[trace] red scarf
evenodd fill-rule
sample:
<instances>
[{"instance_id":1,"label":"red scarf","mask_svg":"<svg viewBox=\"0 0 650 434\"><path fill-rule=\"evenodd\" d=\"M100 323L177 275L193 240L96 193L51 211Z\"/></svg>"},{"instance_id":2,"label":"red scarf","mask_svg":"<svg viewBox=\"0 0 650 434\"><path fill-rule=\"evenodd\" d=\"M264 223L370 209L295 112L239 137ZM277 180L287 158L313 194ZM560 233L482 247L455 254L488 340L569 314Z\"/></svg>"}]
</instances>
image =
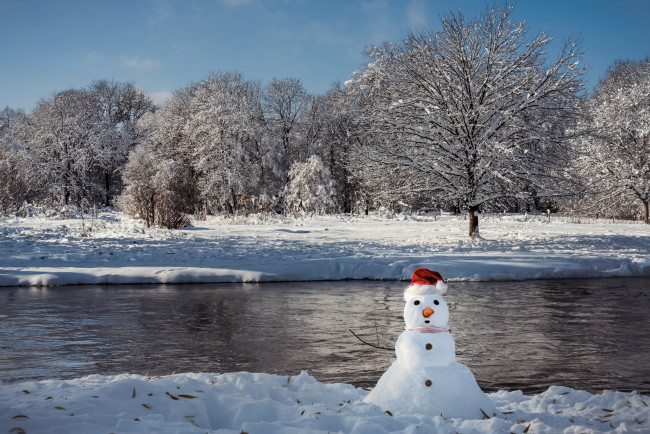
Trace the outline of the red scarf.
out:
<instances>
[{"instance_id":1,"label":"red scarf","mask_svg":"<svg viewBox=\"0 0 650 434\"><path fill-rule=\"evenodd\" d=\"M420 327L410 328L407 330L412 331L417 331L423 333L437 333L450 332L451 334L451 329L448 327L442 327L426 326L422 326Z\"/></svg>"}]
</instances>

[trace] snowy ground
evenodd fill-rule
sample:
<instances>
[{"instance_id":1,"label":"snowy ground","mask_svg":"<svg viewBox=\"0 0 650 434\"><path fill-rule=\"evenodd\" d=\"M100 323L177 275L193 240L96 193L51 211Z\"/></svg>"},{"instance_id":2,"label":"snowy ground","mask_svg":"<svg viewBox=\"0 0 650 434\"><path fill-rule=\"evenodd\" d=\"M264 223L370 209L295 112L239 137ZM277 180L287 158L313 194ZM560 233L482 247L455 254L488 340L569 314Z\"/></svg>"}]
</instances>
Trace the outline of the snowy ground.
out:
<instances>
[{"instance_id":1,"label":"snowy ground","mask_svg":"<svg viewBox=\"0 0 650 434\"><path fill-rule=\"evenodd\" d=\"M11 384L0 387L0 433L106 433L110 432L201 433L208 431L219 433L325 433L332 432L377 434L386 432L431 433L515 432L520 433L648 432L650 412L648 397L636 394L607 391L596 395L556 386L539 395L525 396L518 392L501 391L490 395L498 407L499 414L487 420L464 420L414 414L389 414L386 410L360 401L368 392L345 384L323 384L304 372L295 377L247 373L225 374L187 374L153 378L133 375L103 376L96 375L72 380L52 380Z\"/></svg>"},{"instance_id":2,"label":"snowy ground","mask_svg":"<svg viewBox=\"0 0 650 434\"><path fill-rule=\"evenodd\" d=\"M185 230L144 229L142 223L116 212L103 213L93 223L78 218L44 217L0 218L0 286L111 283L315 280L332 279L409 279L413 270L421 265L438 270L451 280L495 280L565 277L650 276L650 225L601 223L581 224L519 216L491 217L481 219L481 241L466 238L466 221L458 217L323 217L301 220L272 220L248 219L245 225L215 217ZM491 395L500 413L488 420L461 420L413 414L389 414L386 410L360 401L368 391L344 384L324 384L304 373L294 377L239 372L230 374L181 374L155 378L134 375L102 376L96 375L70 380L49 380L0 384L0 432L25 433L189 432L260 433L350 432L365 433L398 432L515 432L519 433L650 432L650 398L639 394L608 391L595 394L554 386L540 395L526 396L517 391L500 391Z\"/></svg>"},{"instance_id":3,"label":"snowy ground","mask_svg":"<svg viewBox=\"0 0 650 434\"><path fill-rule=\"evenodd\" d=\"M182 230L145 229L142 222L120 213L103 213L92 223L87 216L82 228L82 219L56 217L0 218L0 286L129 283L233 282L306 280L371 279L408 280L415 268L422 266L438 270L446 278L453 280L500 280L571 277L650 276L650 225L600 223L580 224L554 219L549 223L545 217L493 216L481 218L481 241L467 238L467 222L461 217L447 216L440 218L411 216L383 217L318 217L307 219L240 219L235 222L221 218L211 218L206 222L194 222L194 227Z\"/></svg>"}]
</instances>

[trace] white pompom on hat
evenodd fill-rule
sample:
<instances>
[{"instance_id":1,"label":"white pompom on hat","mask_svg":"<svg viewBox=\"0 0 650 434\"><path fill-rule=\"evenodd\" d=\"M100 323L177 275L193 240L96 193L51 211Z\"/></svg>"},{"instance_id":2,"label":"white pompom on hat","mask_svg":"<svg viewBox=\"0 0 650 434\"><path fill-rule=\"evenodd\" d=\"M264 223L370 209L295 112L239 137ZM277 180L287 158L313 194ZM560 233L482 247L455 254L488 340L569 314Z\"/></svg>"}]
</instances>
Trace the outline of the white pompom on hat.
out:
<instances>
[{"instance_id":1,"label":"white pompom on hat","mask_svg":"<svg viewBox=\"0 0 650 434\"><path fill-rule=\"evenodd\" d=\"M407 287L404 293L404 298L407 299L413 296L424 295L442 295L446 293L447 289L447 283L442 277L439 272L430 270L425 268L419 268L414 271L411 282L411 286Z\"/></svg>"}]
</instances>

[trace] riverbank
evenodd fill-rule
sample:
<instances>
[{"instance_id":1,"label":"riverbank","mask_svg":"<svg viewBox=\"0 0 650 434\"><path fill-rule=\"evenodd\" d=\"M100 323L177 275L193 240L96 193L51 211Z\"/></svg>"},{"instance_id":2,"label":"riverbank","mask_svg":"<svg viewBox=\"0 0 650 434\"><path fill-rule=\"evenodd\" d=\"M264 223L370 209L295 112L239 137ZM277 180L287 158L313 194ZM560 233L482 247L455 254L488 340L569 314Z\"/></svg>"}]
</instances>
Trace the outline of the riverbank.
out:
<instances>
[{"instance_id":1,"label":"riverbank","mask_svg":"<svg viewBox=\"0 0 650 434\"><path fill-rule=\"evenodd\" d=\"M193 227L181 230L147 229L142 222L119 212L100 212L96 217L0 217L0 286L95 284L284 281L365 279L408 280L416 267L427 267L440 271L445 278L452 280L508 280L558 278L650 276L650 225L596 221L584 224L546 216L501 215L481 216L481 239L467 238L467 223L462 216L326 216L301 219L258 217L231 219L210 216L207 221L193 221Z\"/></svg>"},{"instance_id":2,"label":"riverbank","mask_svg":"<svg viewBox=\"0 0 650 434\"><path fill-rule=\"evenodd\" d=\"M180 374L163 377L150 377L134 375L101 376L96 375L70 380L49 380L0 385L0 432L55 433L155 432L160 433L284 433L383 433L394 432L417 433L473 433L648 432L650 398L639 394L607 391L597 395L555 385L539 395L526 396L519 392L500 391L489 395L499 411L489 419L481 420L446 419L438 415L400 414L361 401L368 391L345 384L324 384L304 372L294 377L246 373L224 374Z\"/></svg>"}]
</instances>

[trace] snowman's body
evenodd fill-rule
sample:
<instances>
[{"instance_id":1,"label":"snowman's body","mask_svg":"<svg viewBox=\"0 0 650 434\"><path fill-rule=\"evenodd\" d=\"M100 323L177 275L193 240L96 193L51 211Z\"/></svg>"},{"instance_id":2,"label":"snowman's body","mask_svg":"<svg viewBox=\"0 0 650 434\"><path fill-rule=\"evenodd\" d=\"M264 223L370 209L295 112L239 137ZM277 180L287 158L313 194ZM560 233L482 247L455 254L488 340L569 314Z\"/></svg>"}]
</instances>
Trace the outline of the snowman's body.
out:
<instances>
[{"instance_id":1,"label":"snowman's body","mask_svg":"<svg viewBox=\"0 0 650 434\"><path fill-rule=\"evenodd\" d=\"M406 329L398 338L395 347L397 359L382 376L375 387L367 396L364 401L373 403L392 413L415 413L441 416L448 418L481 419L486 415L491 416L497 411L493 402L482 392L469 368L455 361L455 343L447 326L449 311L444 299L439 295L423 295L405 296L406 300L404 314Z\"/></svg>"},{"instance_id":2,"label":"snowman's body","mask_svg":"<svg viewBox=\"0 0 650 434\"><path fill-rule=\"evenodd\" d=\"M412 369L445 366L455 362L455 343L449 331L445 332L429 333L417 331L411 331L407 330L400 335L395 345L395 349L397 358L404 367Z\"/></svg>"}]
</instances>

